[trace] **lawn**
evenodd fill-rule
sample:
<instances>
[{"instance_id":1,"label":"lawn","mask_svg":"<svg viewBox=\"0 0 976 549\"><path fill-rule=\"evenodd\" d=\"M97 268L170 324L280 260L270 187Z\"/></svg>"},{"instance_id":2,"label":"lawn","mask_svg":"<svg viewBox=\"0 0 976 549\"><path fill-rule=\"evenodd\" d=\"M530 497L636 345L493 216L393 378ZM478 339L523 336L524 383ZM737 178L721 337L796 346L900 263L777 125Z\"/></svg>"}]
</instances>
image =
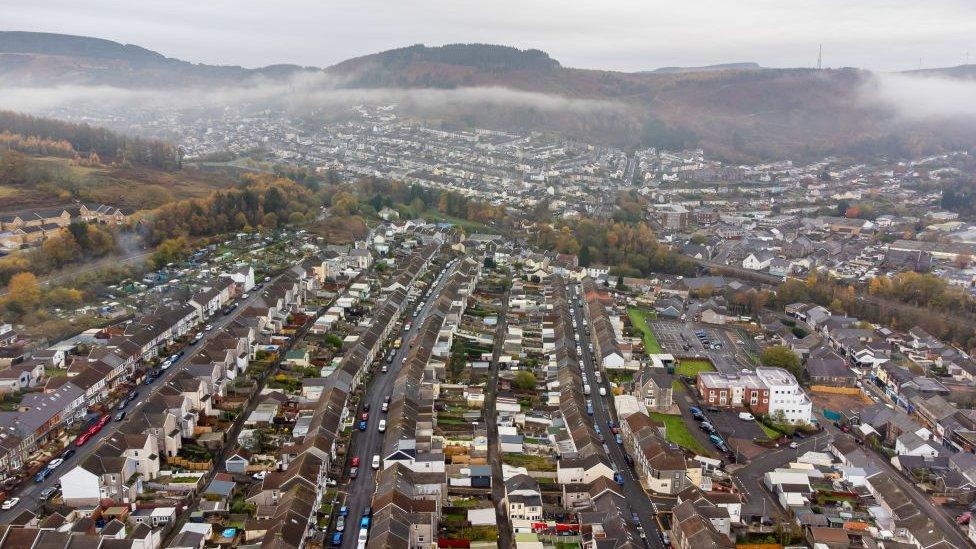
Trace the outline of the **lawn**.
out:
<instances>
[{"instance_id":1,"label":"lawn","mask_svg":"<svg viewBox=\"0 0 976 549\"><path fill-rule=\"evenodd\" d=\"M651 419L664 423L666 428L666 436L667 440L700 455L708 455L706 449L697 441L684 423L681 415L671 415L660 413L650 413Z\"/></svg>"},{"instance_id":2,"label":"lawn","mask_svg":"<svg viewBox=\"0 0 976 549\"><path fill-rule=\"evenodd\" d=\"M636 308L628 308L628 315L633 326L643 333L643 340L645 352L649 354L657 354L662 352L661 347L647 322L648 316L654 313Z\"/></svg>"},{"instance_id":3,"label":"lawn","mask_svg":"<svg viewBox=\"0 0 976 549\"><path fill-rule=\"evenodd\" d=\"M697 376L698 373L715 371L715 368L709 360L699 359L682 359L676 369L676 374L693 377Z\"/></svg>"},{"instance_id":4,"label":"lawn","mask_svg":"<svg viewBox=\"0 0 976 549\"><path fill-rule=\"evenodd\" d=\"M780 432L765 424L760 421L756 421L770 440L775 440L782 436Z\"/></svg>"},{"instance_id":5,"label":"lawn","mask_svg":"<svg viewBox=\"0 0 976 549\"><path fill-rule=\"evenodd\" d=\"M523 454L505 453L502 459L503 463L516 467L524 467L530 471L555 471L556 467L555 463L547 457L537 455Z\"/></svg>"}]
</instances>

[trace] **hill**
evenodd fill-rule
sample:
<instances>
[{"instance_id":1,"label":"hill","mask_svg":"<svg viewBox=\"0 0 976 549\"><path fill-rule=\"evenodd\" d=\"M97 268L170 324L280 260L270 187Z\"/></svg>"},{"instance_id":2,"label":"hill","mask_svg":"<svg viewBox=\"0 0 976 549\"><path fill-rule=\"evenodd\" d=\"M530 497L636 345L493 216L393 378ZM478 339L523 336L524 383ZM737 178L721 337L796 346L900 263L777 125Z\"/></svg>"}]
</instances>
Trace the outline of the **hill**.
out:
<instances>
[{"instance_id":1,"label":"hill","mask_svg":"<svg viewBox=\"0 0 976 549\"><path fill-rule=\"evenodd\" d=\"M93 85L108 85L129 88L149 88L194 86L233 85L257 78L283 78L317 70L291 65L277 65L254 69L246 69L239 66L224 66L197 64L166 57L161 54L136 45L124 44L97 38L60 34L14 31L0 31L0 83L15 83L20 86Z\"/></svg>"},{"instance_id":2,"label":"hill","mask_svg":"<svg viewBox=\"0 0 976 549\"><path fill-rule=\"evenodd\" d=\"M0 32L0 86L105 85L126 88L171 88L212 89L252 85L310 74L326 77L304 81L301 93L317 91L313 88L391 89L404 114L442 123L446 127L475 126L522 131L551 131L594 142L626 147L656 146L670 148L702 146L721 158L744 161L787 157L802 160L832 155L867 154L914 155L976 145L976 125L969 119L935 120L902 119L892 106L871 100L881 82L874 73L855 69L769 69L750 62L700 67L668 67L649 72L630 73L567 68L542 51L483 44L415 45L351 59L323 69L285 65L252 69L187 63L137 46L91 38L50 34ZM969 66L919 74L962 77L973 72ZM436 90L443 95L422 95L422 90Z\"/></svg>"}]
</instances>

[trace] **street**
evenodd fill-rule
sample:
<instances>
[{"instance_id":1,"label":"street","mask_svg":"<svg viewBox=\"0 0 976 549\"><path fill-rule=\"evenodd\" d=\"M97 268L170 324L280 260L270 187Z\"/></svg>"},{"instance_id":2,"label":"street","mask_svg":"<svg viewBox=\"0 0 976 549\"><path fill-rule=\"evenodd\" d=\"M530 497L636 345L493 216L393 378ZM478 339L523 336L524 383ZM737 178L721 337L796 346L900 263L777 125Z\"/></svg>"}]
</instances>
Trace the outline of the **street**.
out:
<instances>
[{"instance_id":1,"label":"street","mask_svg":"<svg viewBox=\"0 0 976 549\"><path fill-rule=\"evenodd\" d=\"M345 484L346 499L338 505L346 505L349 510L343 535L342 547L354 547L357 542L358 529L365 508L371 505L376 485L375 479L376 473L371 467L372 457L382 451L384 434L378 431L377 425L385 416L381 410L385 397L391 393L393 385L404 359L410 351L409 341L415 336L455 269L456 264L446 270L440 281L434 288L416 317L405 316L412 324L410 330L401 333L403 343L396 353L387 373L375 372L365 391L363 399L354 416L357 424L365 403L369 404L369 419L366 431L361 432L355 428L340 478L346 474L349 468L349 462L353 456L358 456L360 460L358 477ZM333 512L334 517L339 509L335 508Z\"/></svg>"},{"instance_id":2,"label":"street","mask_svg":"<svg viewBox=\"0 0 976 549\"><path fill-rule=\"evenodd\" d=\"M583 327L584 316L581 305L577 304L575 299L570 299L573 313L578 325L582 352L581 366L594 388L591 398L593 403L594 420L606 434L606 445L609 450L609 457L625 480L622 490L633 511L637 513L646 536L646 543L651 547L661 549L665 547L655 519L655 510L648 495L641 486L633 471L624 458L623 448L612 439L608 424L609 419L617 421L605 400L612 397L609 391L607 397L600 397L595 375L594 360L588 349L590 340Z\"/></svg>"},{"instance_id":3,"label":"street","mask_svg":"<svg viewBox=\"0 0 976 549\"><path fill-rule=\"evenodd\" d=\"M37 483L30 479L24 481L19 490L11 492L7 497L20 497L21 501L12 509L0 512L0 522L9 522L21 512L37 508L42 502L39 496L44 489L57 485L61 475L86 459L101 441L115 434L121 424L113 420L80 448L74 447L72 437L68 447L78 450L41 483ZM222 328L234 320L255 300L261 295L262 291L252 291L248 299L237 302L238 306L231 315L223 315L219 312L206 321L213 325L212 330L203 332L204 336L198 343L186 345L184 355L166 370L149 387L143 384L135 389L140 393L135 401L126 408L127 415L131 415L150 398L153 393L180 370L180 366L205 344L213 334L219 333ZM116 410L113 407L109 413L114 414ZM273 280L264 285L272 284Z\"/></svg>"}]
</instances>

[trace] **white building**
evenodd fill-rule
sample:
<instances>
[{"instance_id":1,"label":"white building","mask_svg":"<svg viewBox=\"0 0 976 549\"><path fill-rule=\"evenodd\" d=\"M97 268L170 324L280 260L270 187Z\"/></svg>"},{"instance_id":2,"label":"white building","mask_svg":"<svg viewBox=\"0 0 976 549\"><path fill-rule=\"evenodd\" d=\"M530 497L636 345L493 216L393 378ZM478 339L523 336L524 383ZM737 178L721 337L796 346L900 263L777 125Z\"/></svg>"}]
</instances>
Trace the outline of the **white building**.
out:
<instances>
[{"instance_id":1,"label":"white building","mask_svg":"<svg viewBox=\"0 0 976 549\"><path fill-rule=\"evenodd\" d=\"M756 374L768 389L769 395L769 401L768 414L772 417L778 416L781 412L788 423L810 423L812 415L812 403L793 375L787 371L779 368L767 368L761 367L756 369Z\"/></svg>"}]
</instances>

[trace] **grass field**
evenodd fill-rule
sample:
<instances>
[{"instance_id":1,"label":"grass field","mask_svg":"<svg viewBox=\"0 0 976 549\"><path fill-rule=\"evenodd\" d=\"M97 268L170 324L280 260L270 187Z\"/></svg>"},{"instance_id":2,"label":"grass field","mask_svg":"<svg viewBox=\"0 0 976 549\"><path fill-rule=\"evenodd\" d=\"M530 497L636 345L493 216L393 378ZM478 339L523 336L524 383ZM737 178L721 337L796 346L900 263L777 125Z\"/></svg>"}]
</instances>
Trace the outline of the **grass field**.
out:
<instances>
[{"instance_id":1,"label":"grass field","mask_svg":"<svg viewBox=\"0 0 976 549\"><path fill-rule=\"evenodd\" d=\"M680 375L693 376L691 377L697 376L698 373L715 371L714 367L710 361L701 359L682 359L676 369L676 373Z\"/></svg>"},{"instance_id":2,"label":"grass field","mask_svg":"<svg viewBox=\"0 0 976 549\"><path fill-rule=\"evenodd\" d=\"M647 322L647 317L653 313L637 308L628 308L628 315L634 327L643 332L643 340L645 352L649 354L661 353L661 347Z\"/></svg>"},{"instance_id":3,"label":"grass field","mask_svg":"<svg viewBox=\"0 0 976 549\"><path fill-rule=\"evenodd\" d=\"M651 419L664 423L666 428L666 436L667 440L700 455L707 455L708 453L704 447L695 439L684 423L681 415L671 415L660 413L650 413Z\"/></svg>"}]
</instances>

